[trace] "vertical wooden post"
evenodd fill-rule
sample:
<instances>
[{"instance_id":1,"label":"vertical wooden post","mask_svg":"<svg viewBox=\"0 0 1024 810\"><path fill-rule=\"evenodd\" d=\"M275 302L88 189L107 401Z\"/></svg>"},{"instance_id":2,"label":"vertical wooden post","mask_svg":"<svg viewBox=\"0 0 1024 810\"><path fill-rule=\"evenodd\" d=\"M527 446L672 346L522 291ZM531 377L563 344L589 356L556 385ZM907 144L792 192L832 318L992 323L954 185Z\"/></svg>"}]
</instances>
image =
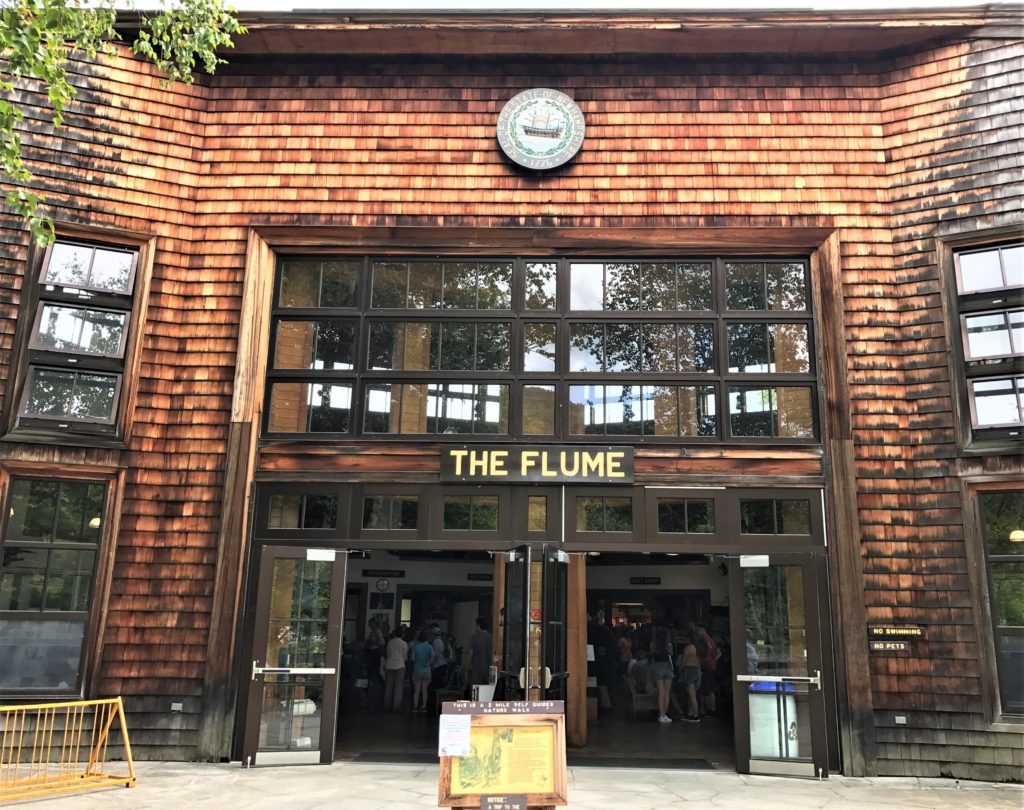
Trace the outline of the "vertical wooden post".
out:
<instances>
[{"instance_id":1,"label":"vertical wooden post","mask_svg":"<svg viewBox=\"0 0 1024 810\"><path fill-rule=\"evenodd\" d=\"M567 594L567 669L569 676L567 681L566 732L568 744L575 747L584 747L587 741L587 686L586 635L587 631L586 612L586 584L585 555L571 554L569 560Z\"/></svg>"},{"instance_id":2,"label":"vertical wooden post","mask_svg":"<svg viewBox=\"0 0 1024 810\"><path fill-rule=\"evenodd\" d=\"M502 613L505 603L505 552L495 552L493 560L494 568L492 614L492 659L497 659L499 670L504 667L503 655L504 647L504 623L502 619Z\"/></svg>"}]
</instances>

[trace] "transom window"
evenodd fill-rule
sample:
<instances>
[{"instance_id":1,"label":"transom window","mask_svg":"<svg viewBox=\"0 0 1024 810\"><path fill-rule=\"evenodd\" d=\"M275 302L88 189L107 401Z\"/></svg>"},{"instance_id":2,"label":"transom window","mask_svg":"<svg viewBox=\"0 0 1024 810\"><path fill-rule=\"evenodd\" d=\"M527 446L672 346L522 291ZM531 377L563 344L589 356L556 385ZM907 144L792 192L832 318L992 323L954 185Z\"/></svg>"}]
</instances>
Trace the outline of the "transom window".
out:
<instances>
[{"instance_id":1,"label":"transom window","mask_svg":"<svg viewBox=\"0 0 1024 810\"><path fill-rule=\"evenodd\" d=\"M598 435L610 440L814 442L818 436L813 326L807 261L702 259L698 260L603 261L595 259L334 258L283 258L278 269L264 430L268 436L329 435L339 438L392 436L529 437L584 441Z\"/></svg>"},{"instance_id":2,"label":"transom window","mask_svg":"<svg viewBox=\"0 0 1024 810\"><path fill-rule=\"evenodd\" d=\"M960 251L955 258L959 317L971 425L975 439L1010 437L1020 437L1024 428L1024 244L1017 243Z\"/></svg>"},{"instance_id":3,"label":"transom window","mask_svg":"<svg viewBox=\"0 0 1024 810\"><path fill-rule=\"evenodd\" d=\"M19 427L69 430L81 433L113 433L124 373L126 348L132 311L138 252L131 249L59 239L47 250L38 282L38 300L28 347L28 367L18 415Z\"/></svg>"}]
</instances>

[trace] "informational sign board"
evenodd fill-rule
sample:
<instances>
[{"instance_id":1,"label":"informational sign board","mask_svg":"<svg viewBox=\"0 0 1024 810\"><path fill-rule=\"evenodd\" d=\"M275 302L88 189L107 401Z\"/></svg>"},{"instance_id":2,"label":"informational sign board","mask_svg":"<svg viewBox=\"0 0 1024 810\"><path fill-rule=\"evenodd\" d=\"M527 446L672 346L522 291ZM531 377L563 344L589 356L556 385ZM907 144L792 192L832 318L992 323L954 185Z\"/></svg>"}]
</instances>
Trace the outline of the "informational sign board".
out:
<instances>
[{"instance_id":1,"label":"informational sign board","mask_svg":"<svg viewBox=\"0 0 1024 810\"><path fill-rule=\"evenodd\" d=\"M904 652L909 650L909 643L904 641L869 640L869 650L873 652Z\"/></svg>"},{"instance_id":2,"label":"informational sign board","mask_svg":"<svg viewBox=\"0 0 1024 810\"><path fill-rule=\"evenodd\" d=\"M876 625L868 627L868 632L869 638L876 639L911 638L924 638L924 627L917 625Z\"/></svg>"},{"instance_id":3,"label":"informational sign board","mask_svg":"<svg viewBox=\"0 0 1024 810\"><path fill-rule=\"evenodd\" d=\"M557 446L504 445L500 446L478 445L445 446L441 452L440 480L444 483L551 483L628 484L634 481L634 452L632 447Z\"/></svg>"},{"instance_id":4,"label":"informational sign board","mask_svg":"<svg viewBox=\"0 0 1024 810\"><path fill-rule=\"evenodd\" d=\"M468 753L461 756L441 756L438 805L446 807L499 807L502 800L511 806L548 807L567 804L567 780L563 701L518 701L443 703L441 728L446 739L439 741L439 749L455 750L465 743L461 723L444 721L444 716L463 716L469 719ZM516 805L520 797L525 797L525 805Z\"/></svg>"}]
</instances>

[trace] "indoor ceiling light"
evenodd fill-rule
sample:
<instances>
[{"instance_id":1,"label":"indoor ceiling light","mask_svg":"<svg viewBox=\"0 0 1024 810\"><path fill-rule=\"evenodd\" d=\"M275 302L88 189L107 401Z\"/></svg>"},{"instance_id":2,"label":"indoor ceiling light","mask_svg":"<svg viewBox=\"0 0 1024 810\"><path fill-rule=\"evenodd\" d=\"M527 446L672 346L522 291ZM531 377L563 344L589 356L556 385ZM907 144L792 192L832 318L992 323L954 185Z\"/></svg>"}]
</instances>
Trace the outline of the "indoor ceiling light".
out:
<instances>
[{"instance_id":1,"label":"indoor ceiling light","mask_svg":"<svg viewBox=\"0 0 1024 810\"><path fill-rule=\"evenodd\" d=\"M91 519L88 524L90 528L95 529L100 527L101 523L101 517L97 516ZM1024 537L1021 538L1024 539Z\"/></svg>"},{"instance_id":2,"label":"indoor ceiling light","mask_svg":"<svg viewBox=\"0 0 1024 810\"><path fill-rule=\"evenodd\" d=\"M1010 542L1024 542L1024 529L1017 529L1010 532L1009 537Z\"/></svg>"}]
</instances>

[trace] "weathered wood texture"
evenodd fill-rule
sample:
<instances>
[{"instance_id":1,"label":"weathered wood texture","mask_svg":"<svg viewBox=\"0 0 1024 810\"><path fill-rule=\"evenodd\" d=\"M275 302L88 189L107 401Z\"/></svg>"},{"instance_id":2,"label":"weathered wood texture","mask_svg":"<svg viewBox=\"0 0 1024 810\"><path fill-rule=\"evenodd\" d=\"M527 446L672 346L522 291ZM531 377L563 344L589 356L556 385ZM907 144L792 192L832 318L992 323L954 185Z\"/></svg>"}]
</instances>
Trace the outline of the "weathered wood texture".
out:
<instances>
[{"instance_id":1,"label":"weathered wood texture","mask_svg":"<svg viewBox=\"0 0 1024 810\"><path fill-rule=\"evenodd\" d=\"M117 452L2 445L5 458L111 459L127 470L98 690L125 695L139 756L195 755L218 551L248 229L343 233L345 228L522 228L528 245L535 229L751 229L750 245L791 228L839 230L851 426L861 538L837 537L832 542L860 543L868 621L925 624L928 638L909 658L872 658L871 690L880 739L880 772L1007 777L1010 765L977 764L1013 738L991 730L981 708L976 611L970 602L948 354L934 247L936 236L1020 223L1020 43L981 39L918 48L898 56L849 58L779 57L351 57L329 62L278 57L238 58L214 78L190 87L161 87L150 69L127 58L99 67L76 63L73 78L81 91L56 137L41 107L31 109L24 136L31 167L60 221L156 233L154 266L136 410L128 450ZM574 163L548 177L519 172L499 155L492 130L500 107L514 92L534 86L554 86L574 96L587 118L587 143ZM822 478L821 455L801 451L740 463L737 455L644 458L651 475L730 476L760 472L772 480ZM0 222L0 385L6 378L28 249L26 232L7 214ZM293 471L311 457L282 447L261 453L264 471ZM422 475L434 466L389 455L386 474ZM1019 472L1020 460L1003 457L993 465ZM184 714L169 715L170 699L185 701ZM894 712L909 713L908 727L893 726ZM338 465L339 459L320 455L316 464Z\"/></svg>"}]
</instances>

